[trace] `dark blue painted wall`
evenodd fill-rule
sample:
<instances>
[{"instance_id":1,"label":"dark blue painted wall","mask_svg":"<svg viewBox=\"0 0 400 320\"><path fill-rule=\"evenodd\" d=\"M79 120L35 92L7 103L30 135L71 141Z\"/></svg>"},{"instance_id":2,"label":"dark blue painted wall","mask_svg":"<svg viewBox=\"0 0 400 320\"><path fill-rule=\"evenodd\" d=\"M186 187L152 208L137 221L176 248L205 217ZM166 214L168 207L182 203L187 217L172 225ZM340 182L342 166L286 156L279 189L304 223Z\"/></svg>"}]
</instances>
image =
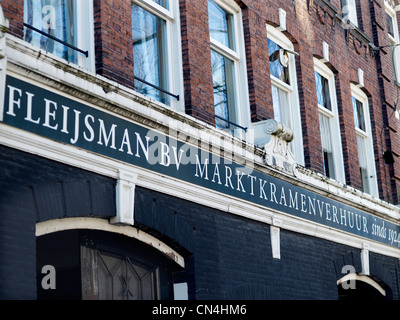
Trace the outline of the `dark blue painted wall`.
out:
<instances>
[{"instance_id":1,"label":"dark blue painted wall","mask_svg":"<svg viewBox=\"0 0 400 320\"><path fill-rule=\"evenodd\" d=\"M189 298L194 299L338 299L336 281L343 276L340 269L347 264L354 265L357 271L361 271L360 250L328 241L281 230L281 260L272 259L269 226L264 224L149 190L137 187L135 201L135 222L139 228L153 234L180 252L186 258L186 271L176 274L175 281L187 281L189 286ZM95 216L107 218L115 215L115 180L8 148L0 146L0 299L36 299L36 249L35 224L40 221L73 216ZM400 268L398 259L370 253L371 273L391 288L393 298L399 299L399 288Z\"/></svg>"},{"instance_id":2,"label":"dark blue painted wall","mask_svg":"<svg viewBox=\"0 0 400 320\"><path fill-rule=\"evenodd\" d=\"M36 245L35 226L37 222L66 217L81 216L92 216L107 217L115 215L115 181L111 179L45 159L8 148L0 146L0 299L36 299Z\"/></svg>"},{"instance_id":3,"label":"dark blue painted wall","mask_svg":"<svg viewBox=\"0 0 400 320\"><path fill-rule=\"evenodd\" d=\"M135 209L135 222L140 224L149 232L153 232L158 237L168 237L164 241L181 245L191 252L190 258L187 262L191 272L187 279L189 286L190 298L195 299L338 299L337 280L344 276L341 272L344 265L353 265L357 272L361 272L360 250L328 241L287 231L281 228L281 260L273 259L270 240L270 227L264 224L185 201L141 188L136 188ZM398 259L383 256L371 253L370 269L372 274L385 281L391 288L395 299L399 299L399 284L400 268Z\"/></svg>"}]
</instances>

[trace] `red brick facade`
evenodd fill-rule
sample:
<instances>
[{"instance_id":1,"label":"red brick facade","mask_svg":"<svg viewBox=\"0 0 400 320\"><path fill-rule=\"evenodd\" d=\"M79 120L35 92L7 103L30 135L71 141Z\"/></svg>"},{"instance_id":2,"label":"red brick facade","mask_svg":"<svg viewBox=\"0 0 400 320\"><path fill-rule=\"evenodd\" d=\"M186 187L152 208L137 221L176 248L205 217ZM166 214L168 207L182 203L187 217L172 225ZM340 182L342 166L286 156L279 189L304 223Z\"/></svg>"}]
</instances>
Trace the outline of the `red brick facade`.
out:
<instances>
[{"instance_id":1,"label":"red brick facade","mask_svg":"<svg viewBox=\"0 0 400 320\"><path fill-rule=\"evenodd\" d=\"M389 45L388 40L384 0L363 1L357 0L358 28L351 27L342 20L340 0L262 1L244 0L235 2L242 8L251 121L255 122L274 117L273 113L266 25L279 26L278 9L283 9L287 15L287 26L284 33L292 42L297 53L296 64L304 147L305 166L310 169L322 173L323 169L313 58L322 58L322 41L329 45L330 60L327 64L335 75L346 184L361 189L361 177L359 169L350 84L358 84L358 68L364 71L364 92L368 97L374 146L375 158L369 161L375 161L380 199L397 204L400 200L400 150L399 121L393 113L399 102L397 96L399 88L395 86L390 48L376 48ZM179 0L185 106L186 113L210 124L214 124L214 110L208 22L207 0ZM133 84L133 62L130 0L94 0L94 24L96 67L97 73L132 88ZM10 34L23 38L23 0L0 0L5 15L10 21ZM395 164L386 164L383 155L385 151L393 152ZM397 5L399 1L391 1Z\"/></svg>"}]
</instances>

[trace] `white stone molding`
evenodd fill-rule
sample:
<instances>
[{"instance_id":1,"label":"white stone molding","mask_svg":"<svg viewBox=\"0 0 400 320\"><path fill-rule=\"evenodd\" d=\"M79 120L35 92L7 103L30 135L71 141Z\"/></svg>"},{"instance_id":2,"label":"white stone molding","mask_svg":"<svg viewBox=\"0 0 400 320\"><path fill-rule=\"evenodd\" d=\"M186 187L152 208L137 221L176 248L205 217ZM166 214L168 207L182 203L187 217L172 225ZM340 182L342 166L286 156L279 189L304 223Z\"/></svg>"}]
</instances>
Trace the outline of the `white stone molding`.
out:
<instances>
[{"instance_id":1,"label":"white stone molding","mask_svg":"<svg viewBox=\"0 0 400 320\"><path fill-rule=\"evenodd\" d=\"M134 225L134 208L135 188L138 175L137 173L132 172L124 170L119 170L119 177L116 186L116 216L109 221L113 224L119 224Z\"/></svg>"},{"instance_id":2,"label":"white stone molding","mask_svg":"<svg viewBox=\"0 0 400 320\"><path fill-rule=\"evenodd\" d=\"M295 176L297 176L297 163L295 158L290 148L289 144L294 138L294 134L292 130L286 126L273 119L268 119L270 120L265 121L265 133L271 136L270 141L266 144L264 148L265 154L264 160L267 165L277 167L282 170Z\"/></svg>"},{"instance_id":3,"label":"white stone molding","mask_svg":"<svg viewBox=\"0 0 400 320\"><path fill-rule=\"evenodd\" d=\"M3 119L4 100L6 73L7 62L6 49L6 34L8 30L9 26L9 21L4 16L1 4L0 5L0 121L4 120Z\"/></svg>"}]
</instances>

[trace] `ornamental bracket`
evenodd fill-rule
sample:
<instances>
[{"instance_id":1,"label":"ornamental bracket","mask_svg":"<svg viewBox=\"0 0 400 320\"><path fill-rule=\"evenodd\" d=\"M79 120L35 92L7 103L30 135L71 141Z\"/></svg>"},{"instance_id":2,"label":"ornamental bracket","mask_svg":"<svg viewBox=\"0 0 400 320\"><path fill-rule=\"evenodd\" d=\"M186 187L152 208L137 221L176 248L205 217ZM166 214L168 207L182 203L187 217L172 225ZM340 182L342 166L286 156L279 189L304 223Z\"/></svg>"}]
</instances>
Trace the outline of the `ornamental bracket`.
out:
<instances>
[{"instance_id":1,"label":"ornamental bracket","mask_svg":"<svg viewBox=\"0 0 400 320\"><path fill-rule=\"evenodd\" d=\"M289 143L294 140L294 134L292 130L288 127L281 123L273 119L265 120L265 125L264 129L266 134L271 136L270 140L264 147L264 161L267 165L279 168L280 169L297 177L297 163L295 158L290 148Z\"/></svg>"}]
</instances>

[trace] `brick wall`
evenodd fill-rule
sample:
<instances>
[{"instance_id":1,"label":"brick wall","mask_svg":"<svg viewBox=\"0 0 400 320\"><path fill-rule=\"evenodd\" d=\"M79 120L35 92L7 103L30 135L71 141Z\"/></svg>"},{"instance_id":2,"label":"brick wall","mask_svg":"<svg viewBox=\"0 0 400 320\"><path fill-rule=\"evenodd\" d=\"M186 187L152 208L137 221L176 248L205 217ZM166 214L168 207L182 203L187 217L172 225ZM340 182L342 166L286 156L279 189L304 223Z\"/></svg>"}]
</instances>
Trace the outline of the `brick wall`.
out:
<instances>
[{"instance_id":1,"label":"brick wall","mask_svg":"<svg viewBox=\"0 0 400 320\"><path fill-rule=\"evenodd\" d=\"M94 0L94 22L96 65L96 72L112 80L116 81L129 87L134 87L134 71L132 33L131 1L127 0L120 0L116 1L106 0Z\"/></svg>"},{"instance_id":2,"label":"brick wall","mask_svg":"<svg viewBox=\"0 0 400 320\"><path fill-rule=\"evenodd\" d=\"M3 12L6 18L8 18L10 23L9 32L15 36L22 38L23 36L23 23L24 21L23 16L24 0L2 0L0 3L3 9Z\"/></svg>"},{"instance_id":3,"label":"brick wall","mask_svg":"<svg viewBox=\"0 0 400 320\"><path fill-rule=\"evenodd\" d=\"M374 143L375 159L371 159L376 165L380 198L393 203L398 203L400 184L400 151L399 120L393 115L398 103L397 90L393 84L394 77L389 48L373 51L370 42L377 46L388 45L384 1L356 1L360 33L342 22L336 17L341 15L340 0L293 1L245 0L236 1L242 9L251 119L255 122L273 117L266 24L279 25L278 9L282 8L287 14L287 30L283 32L292 42L300 56L296 57L298 88L304 145L305 164L307 168L322 173L323 167L314 74L313 57L322 58L322 41L329 43L330 61L327 65L335 74L346 183L356 188L361 189L361 178L358 163L357 147L351 99L350 83L357 83L357 68L364 70L365 83L364 92L368 95ZM207 1L179 0L180 11L185 108L187 113L209 124L215 124L209 37ZM96 72L129 87L133 87L133 61L131 32L131 0L94 0ZM10 20L10 33L22 38L23 0L1 0L5 14ZM385 150L394 152L395 164L386 164L382 156Z\"/></svg>"},{"instance_id":4,"label":"brick wall","mask_svg":"<svg viewBox=\"0 0 400 320\"><path fill-rule=\"evenodd\" d=\"M182 0L180 3L182 48L185 101L185 109L187 113L199 119L211 124L215 123L214 111L213 92L210 46L207 0L200 0L196 1L186 0Z\"/></svg>"}]
</instances>

